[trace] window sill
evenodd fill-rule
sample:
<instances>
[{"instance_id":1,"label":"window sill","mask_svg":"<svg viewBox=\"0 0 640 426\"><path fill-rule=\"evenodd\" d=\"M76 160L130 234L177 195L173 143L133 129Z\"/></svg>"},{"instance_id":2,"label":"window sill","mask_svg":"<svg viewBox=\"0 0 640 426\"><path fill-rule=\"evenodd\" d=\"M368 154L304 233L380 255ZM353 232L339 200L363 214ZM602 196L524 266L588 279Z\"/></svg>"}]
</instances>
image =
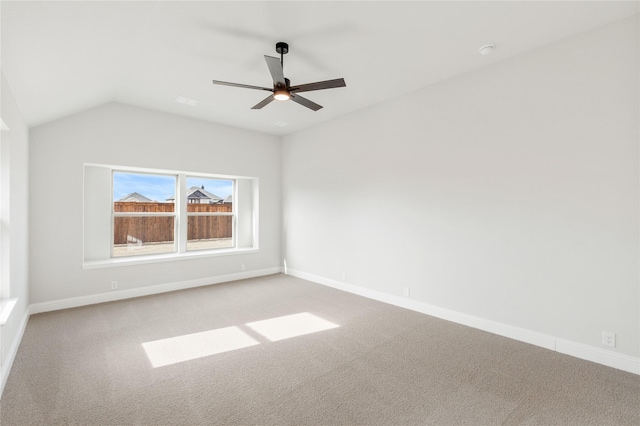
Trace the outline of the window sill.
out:
<instances>
[{"instance_id":1,"label":"window sill","mask_svg":"<svg viewBox=\"0 0 640 426\"><path fill-rule=\"evenodd\" d=\"M0 299L0 326L4 326L7 322L16 304L18 299Z\"/></svg>"},{"instance_id":2,"label":"window sill","mask_svg":"<svg viewBox=\"0 0 640 426\"><path fill-rule=\"evenodd\" d=\"M180 253L173 253L161 255L145 256L137 256L114 258L103 260L89 261L85 261L82 266L84 270L93 269L97 269L126 266L142 264L160 263L174 261L179 261L203 258L207 258L231 255L254 253L260 250L256 248L243 248L239 249L227 249L211 251L204 251Z\"/></svg>"}]
</instances>

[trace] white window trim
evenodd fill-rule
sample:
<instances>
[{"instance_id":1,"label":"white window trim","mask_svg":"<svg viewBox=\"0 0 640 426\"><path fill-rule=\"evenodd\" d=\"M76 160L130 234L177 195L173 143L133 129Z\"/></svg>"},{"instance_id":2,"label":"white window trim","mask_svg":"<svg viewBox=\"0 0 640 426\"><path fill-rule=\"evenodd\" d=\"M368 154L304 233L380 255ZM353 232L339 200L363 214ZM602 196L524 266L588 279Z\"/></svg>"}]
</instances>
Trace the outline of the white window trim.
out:
<instances>
[{"instance_id":1,"label":"white window trim","mask_svg":"<svg viewBox=\"0 0 640 426\"><path fill-rule=\"evenodd\" d=\"M191 177L203 177L215 179L232 181L232 192L233 200L237 200L237 179L225 178L217 176L213 177L209 176L201 176L190 174L185 176L179 175L179 182L185 183L184 184L185 195L181 195L181 200L184 205L184 215L186 224L183 235L185 236L184 241L185 244L184 251L178 251L181 253L187 253L200 252L205 250L189 250L185 247L188 242L187 229L189 217L202 216L202 217L231 216L232 218L232 247L224 249L211 249L207 251L216 251L230 249L234 249L238 246L238 241L237 237L238 233L237 224L238 223L237 216L238 215L237 206L232 206L232 212L188 212L188 200L186 196L187 183L187 179ZM180 178L185 178L181 181ZM180 211L182 214L182 207Z\"/></svg>"},{"instance_id":2,"label":"white window trim","mask_svg":"<svg viewBox=\"0 0 640 426\"><path fill-rule=\"evenodd\" d=\"M17 303L18 299L14 298L15 299L0 299L0 326L4 326L7 323L10 316Z\"/></svg>"},{"instance_id":3,"label":"white window trim","mask_svg":"<svg viewBox=\"0 0 640 426\"><path fill-rule=\"evenodd\" d=\"M174 241L172 254L179 250L179 245L176 243L179 235L177 227L178 221L178 195L174 200L174 212L115 212L114 208L116 201L113 196L113 190L114 174L119 173L140 174L160 176L171 176L175 178L175 184L174 193L178 194L176 190L180 187L180 176L185 176L173 173L156 173L144 171L134 172L117 168L113 168L111 172L111 228L110 233L111 237L110 246L110 258L114 259L135 257L137 255L122 256L114 257L115 243L114 238L115 218L120 217L174 217Z\"/></svg>"},{"instance_id":4,"label":"white window trim","mask_svg":"<svg viewBox=\"0 0 640 426\"><path fill-rule=\"evenodd\" d=\"M85 261L83 264L83 270L109 268L114 267L144 264L159 263L171 261L182 261L191 259L208 258L232 255L254 253L259 252L259 248L234 248L232 249L221 249L209 250L191 251L178 254L174 253L151 255L143 255L124 257L118 257L105 260L91 261Z\"/></svg>"},{"instance_id":5,"label":"white window trim","mask_svg":"<svg viewBox=\"0 0 640 426\"><path fill-rule=\"evenodd\" d=\"M247 176L216 174L210 174L191 172L178 172L173 170L137 168L132 167L90 163L85 163L85 167L107 168L114 172L145 173L177 176L176 185L176 224L174 229L178 230L186 237L177 239L176 244L184 244L176 252L150 255L138 255L106 258L95 260L83 260L82 269L87 270L126 266L133 265L158 263L243 254L259 252L258 210L258 198L259 178ZM234 205L233 212L200 213L194 212L188 215L204 215L234 216L233 231L234 247L230 248L195 250L186 251L188 217L186 195L186 177L195 177L230 180L234 181L233 197L234 203L238 200L239 187L238 180L245 180L254 182L254 192L252 193L253 225L250 230L253 242L251 246L239 247L238 219L239 209ZM149 213L139 212L143 215L174 215L174 213ZM111 253L113 249L113 228L111 228ZM111 204L113 207L113 190L111 186ZM126 216L130 212L117 212ZM113 210L111 214L113 219Z\"/></svg>"}]
</instances>

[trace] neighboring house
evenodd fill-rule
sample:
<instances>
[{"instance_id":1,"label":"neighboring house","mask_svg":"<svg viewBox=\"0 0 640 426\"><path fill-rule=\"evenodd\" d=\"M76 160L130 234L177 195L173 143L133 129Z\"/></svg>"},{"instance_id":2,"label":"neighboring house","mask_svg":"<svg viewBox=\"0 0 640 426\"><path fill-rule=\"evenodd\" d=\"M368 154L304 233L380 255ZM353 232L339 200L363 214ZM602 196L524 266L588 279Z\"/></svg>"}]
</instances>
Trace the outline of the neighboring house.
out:
<instances>
[{"instance_id":1,"label":"neighboring house","mask_svg":"<svg viewBox=\"0 0 640 426\"><path fill-rule=\"evenodd\" d=\"M231 204L233 203L232 196L233 195L230 195L226 197L223 202L225 204Z\"/></svg>"},{"instance_id":2,"label":"neighboring house","mask_svg":"<svg viewBox=\"0 0 640 426\"><path fill-rule=\"evenodd\" d=\"M200 187L195 186L188 189L187 194L188 203L203 204L218 204L223 202L223 199L205 190L204 185ZM170 202L175 202L175 197L171 197L166 200Z\"/></svg>"},{"instance_id":3,"label":"neighboring house","mask_svg":"<svg viewBox=\"0 0 640 426\"><path fill-rule=\"evenodd\" d=\"M116 201L119 202L152 202L154 201L148 198L143 195L136 192L134 192L125 196L118 200Z\"/></svg>"}]
</instances>

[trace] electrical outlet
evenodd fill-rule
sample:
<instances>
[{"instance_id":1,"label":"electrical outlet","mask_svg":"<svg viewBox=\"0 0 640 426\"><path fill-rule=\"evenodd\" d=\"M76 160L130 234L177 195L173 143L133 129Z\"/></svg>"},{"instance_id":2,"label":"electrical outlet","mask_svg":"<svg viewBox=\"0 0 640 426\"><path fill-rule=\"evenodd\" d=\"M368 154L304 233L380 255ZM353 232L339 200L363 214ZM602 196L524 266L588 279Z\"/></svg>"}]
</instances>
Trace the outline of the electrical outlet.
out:
<instances>
[{"instance_id":1,"label":"electrical outlet","mask_svg":"<svg viewBox=\"0 0 640 426\"><path fill-rule=\"evenodd\" d=\"M405 297L409 297L410 295L410 288L408 287L404 287L403 290L403 294Z\"/></svg>"},{"instance_id":2,"label":"electrical outlet","mask_svg":"<svg viewBox=\"0 0 640 426\"><path fill-rule=\"evenodd\" d=\"M243 271L245 271L245 264L241 264L240 266L240 270Z\"/></svg>"},{"instance_id":3,"label":"electrical outlet","mask_svg":"<svg viewBox=\"0 0 640 426\"><path fill-rule=\"evenodd\" d=\"M602 332L602 345L606 346L615 347L615 333L606 332Z\"/></svg>"},{"instance_id":4,"label":"electrical outlet","mask_svg":"<svg viewBox=\"0 0 640 426\"><path fill-rule=\"evenodd\" d=\"M111 289L114 290L118 288L118 282L116 281L111 281Z\"/></svg>"}]
</instances>

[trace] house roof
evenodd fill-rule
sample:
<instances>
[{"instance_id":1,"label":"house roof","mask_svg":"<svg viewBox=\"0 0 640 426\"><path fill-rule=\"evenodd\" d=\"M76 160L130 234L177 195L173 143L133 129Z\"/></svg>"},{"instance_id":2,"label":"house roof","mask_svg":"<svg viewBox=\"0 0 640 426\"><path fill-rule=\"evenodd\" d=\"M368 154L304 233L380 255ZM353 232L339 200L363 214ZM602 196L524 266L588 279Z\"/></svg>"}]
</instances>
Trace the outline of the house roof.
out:
<instances>
[{"instance_id":1,"label":"house roof","mask_svg":"<svg viewBox=\"0 0 640 426\"><path fill-rule=\"evenodd\" d=\"M117 202L152 202L154 201L148 198L143 195L136 192L133 192L117 200Z\"/></svg>"},{"instance_id":2,"label":"house roof","mask_svg":"<svg viewBox=\"0 0 640 426\"><path fill-rule=\"evenodd\" d=\"M187 198L190 199L200 198L203 199L209 199L215 202L222 201L222 198L214 194L209 192L203 188L195 186L188 189L187 194Z\"/></svg>"},{"instance_id":3,"label":"house roof","mask_svg":"<svg viewBox=\"0 0 640 426\"><path fill-rule=\"evenodd\" d=\"M211 200L215 203L222 201L222 198L204 189L203 187L194 186L187 189L187 199L204 199ZM176 198L173 196L167 199L167 201L172 201Z\"/></svg>"},{"instance_id":4,"label":"house roof","mask_svg":"<svg viewBox=\"0 0 640 426\"><path fill-rule=\"evenodd\" d=\"M0 19L2 70L17 100L29 128L113 101L125 104L277 135L288 134L492 64L638 13L638 1L409 1L262 2L108 1L3 1ZM212 79L271 88L272 80L263 55L277 56L275 42L288 42L290 52L284 56L284 74L296 85L344 77L348 87L308 92L305 97L325 107L316 113L292 102L273 102L258 112L250 108L265 98L264 91L212 85ZM494 54L480 56L479 47L495 43ZM199 101L198 105L175 101L179 96ZM273 17L288 16L274 25Z\"/></svg>"}]
</instances>

